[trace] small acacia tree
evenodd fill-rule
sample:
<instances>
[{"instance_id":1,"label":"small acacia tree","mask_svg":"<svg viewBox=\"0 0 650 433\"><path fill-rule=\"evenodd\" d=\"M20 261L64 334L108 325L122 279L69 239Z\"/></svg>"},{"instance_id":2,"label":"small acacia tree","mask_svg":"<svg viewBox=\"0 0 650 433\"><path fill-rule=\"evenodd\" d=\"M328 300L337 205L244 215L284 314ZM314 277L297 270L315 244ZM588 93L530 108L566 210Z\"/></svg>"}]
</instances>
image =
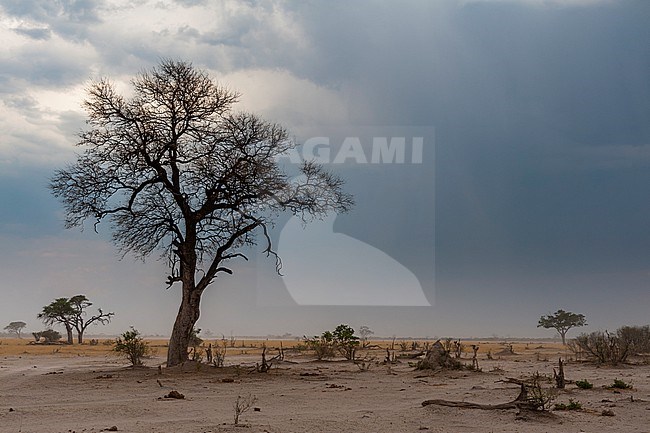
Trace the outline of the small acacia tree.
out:
<instances>
[{"instance_id":1,"label":"small acacia tree","mask_svg":"<svg viewBox=\"0 0 650 433\"><path fill-rule=\"evenodd\" d=\"M66 330L68 344L73 344L73 319L75 315L74 309L70 303L68 298L58 298L49 304L43 307L42 311L36 316L40 319L48 326L51 326L55 324L60 324L64 326Z\"/></svg>"},{"instance_id":2,"label":"small acacia tree","mask_svg":"<svg viewBox=\"0 0 650 433\"><path fill-rule=\"evenodd\" d=\"M53 194L64 203L67 227L81 226L87 219L96 224L106 220L111 224L114 241L120 250L144 258L159 249L168 260L170 271L167 281L170 287L175 283L181 284L181 301L169 342L167 365L174 366L187 360L192 331L199 318L201 296L218 275L232 272L228 265L235 258L245 258L243 248L258 243L257 236L262 237L266 254L275 256L277 269L282 265L273 249L268 231L278 214L285 211L307 220L334 212L346 212L352 205L352 198L342 191L343 182L313 162L305 162L301 168L302 175L291 179L278 162L278 158L297 146L281 126L267 122L252 114L232 111L239 94L217 84L204 72L185 62L164 60L157 66L132 79L133 93L129 98L122 97L108 80L101 80L90 85L86 104L89 129L81 133L79 144L84 149L74 164L55 172L50 184Z\"/></svg>"},{"instance_id":3,"label":"small acacia tree","mask_svg":"<svg viewBox=\"0 0 650 433\"><path fill-rule=\"evenodd\" d=\"M94 323L105 324L109 323L114 314L113 312L104 313L102 309L98 309L98 313L87 318L87 310L92 304L85 295L77 295L70 298L58 298L43 308L42 312L38 314L38 318L42 320L47 325L60 324L65 327L67 335L67 344L73 344L73 329L77 331L78 341L79 345L83 343L83 335L88 326Z\"/></svg>"},{"instance_id":4,"label":"small acacia tree","mask_svg":"<svg viewBox=\"0 0 650 433\"><path fill-rule=\"evenodd\" d=\"M26 327L26 323L21 321L12 321L3 329L10 333L15 333L18 338L22 338L21 335L22 330Z\"/></svg>"},{"instance_id":5,"label":"small acacia tree","mask_svg":"<svg viewBox=\"0 0 650 433\"><path fill-rule=\"evenodd\" d=\"M586 320L584 315L565 311L560 309L551 315L542 316L539 320L537 327L541 327L549 329L551 328L556 329L561 337L563 344L566 344L566 335L569 330L575 327L581 327L587 325Z\"/></svg>"},{"instance_id":6,"label":"small acacia tree","mask_svg":"<svg viewBox=\"0 0 650 433\"><path fill-rule=\"evenodd\" d=\"M343 356L348 360L354 360L357 348L359 345L359 338L355 334L355 330L347 324L339 324L332 333L335 345Z\"/></svg>"}]
</instances>

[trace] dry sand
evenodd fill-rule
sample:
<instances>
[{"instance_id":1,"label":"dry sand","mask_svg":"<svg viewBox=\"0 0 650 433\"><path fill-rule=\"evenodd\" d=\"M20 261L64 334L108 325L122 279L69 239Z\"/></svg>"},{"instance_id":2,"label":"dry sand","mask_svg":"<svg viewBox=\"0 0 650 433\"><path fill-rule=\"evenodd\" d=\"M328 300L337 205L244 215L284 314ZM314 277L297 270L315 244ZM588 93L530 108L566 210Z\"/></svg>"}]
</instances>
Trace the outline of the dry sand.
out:
<instances>
[{"instance_id":1,"label":"dry sand","mask_svg":"<svg viewBox=\"0 0 650 433\"><path fill-rule=\"evenodd\" d=\"M513 400L518 394L518 386L497 382L507 377L521 378L536 373L551 375L558 357L566 355L557 344L539 343L515 344L515 354L487 361L485 354L489 344L482 344L479 359L482 372L455 371L430 374L414 370L405 359L389 368L381 363L364 372L347 361L316 362L308 353L287 352L286 362L274 365L270 374L250 373L250 367L260 360L257 349L231 349L227 356L225 368L190 365L180 368L158 370L157 366L163 363L163 349L156 357L146 360L149 367L133 369L110 353L107 346L42 347L12 345L8 339L0 347L0 433L31 432L45 433L98 432L115 426L122 432L200 433L215 432L373 432L377 433L430 432L650 432L650 365L598 368L587 363L568 362L565 372L569 380L587 379L595 385L592 390L581 390L572 384L558 394L556 402L580 401L584 409L580 411L556 411L535 415L518 415L516 410L482 410L420 405L426 399L442 399L492 404ZM238 396L257 396L255 407L241 415L240 426L233 425L234 404ZM635 389L616 391L604 388L617 378L632 384ZM185 394L185 399L160 399L172 390ZM371 353L381 362L386 351L378 350ZM605 408L614 412L614 417L600 415ZM492 343L492 354L504 346Z\"/></svg>"}]
</instances>

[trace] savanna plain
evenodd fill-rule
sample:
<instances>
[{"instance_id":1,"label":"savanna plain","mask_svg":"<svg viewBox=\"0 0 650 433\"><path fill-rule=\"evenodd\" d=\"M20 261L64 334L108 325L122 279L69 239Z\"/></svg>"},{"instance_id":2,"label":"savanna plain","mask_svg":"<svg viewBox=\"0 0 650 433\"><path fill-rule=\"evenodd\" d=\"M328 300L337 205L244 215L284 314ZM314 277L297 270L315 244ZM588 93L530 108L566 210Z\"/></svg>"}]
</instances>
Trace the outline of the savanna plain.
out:
<instances>
[{"instance_id":1,"label":"savanna plain","mask_svg":"<svg viewBox=\"0 0 650 433\"><path fill-rule=\"evenodd\" d=\"M417 370L418 355L433 342L407 340L370 342L367 347L358 350L356 363L342 358L319 360L298 341L261 340L209 341L215 348L226 346L222 367L209 364L202 357L177 367L165 368L166 341L148 340L152 353L144 360L145 366L133 367L114 352L110 339L82 345L40 345L25 339L9 338L0 340L0 433L71 433L113 431L138 433L283 432L373 432L377 433L442 432L650 432L650 365L642 359L615 366L602 366L579 359L560 343L548 341L464 341L459 360L466 368ZM551 399L546 410L535 411L421 404L430 400L492 405L514 401L521 391L517 381L525 381L537 374L541 388ZM553 373L562 357L566 388L556 389ZM271 369L260 373L262 349ZM582 389L575 382L592 384L592 388ZM630 387L611 387L620 382ZM475 359L471 345L478 346Z\"/></svg>"}]
</instances>

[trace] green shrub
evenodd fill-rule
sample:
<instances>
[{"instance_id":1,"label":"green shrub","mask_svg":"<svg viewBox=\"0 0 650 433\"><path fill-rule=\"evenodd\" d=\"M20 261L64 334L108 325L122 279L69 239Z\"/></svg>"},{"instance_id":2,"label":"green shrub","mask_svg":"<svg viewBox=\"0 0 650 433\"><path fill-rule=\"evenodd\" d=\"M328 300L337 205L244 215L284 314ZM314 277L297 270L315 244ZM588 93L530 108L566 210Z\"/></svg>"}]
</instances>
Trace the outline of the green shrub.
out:
<instances>
[{"instance_id":1,"label":"green shrub","mask_svg":"<svg viewBox=\"0 0 650 433\"><path fill-rule=\"evenodd\" d=\"M585 379L586 380L579 380L575 382L576 386L581 389L591 389L593 388L593 384L589 382L589 381Z\"/></svg>"},{"instance_id":2,"label":"green shrub","mask_svg":"<svg viewBox=\"0 0 650 433\"><path fill-rule=\"evenodd\" d=\"M560 403L556 403L554 409L554 410L563 411L582 410L582 406L580 402L569 399L569 404Z\"/></svg>"},{"instance_id":3,"label":"green shrub","mask_svg":"<svg viewBox=\"0 0 650 433\"><path fill-rule=\"evenodd\" d=\"M618 379L615 379L612 385L609 386L609 388L616 389L631 389L632 385L627 383L622 380Z\"/></svg>"},{"instance_id":4,"label":"green shrub","mask_svg":"<svg viewBox=\"0 0 650 433\"><path fill-rule=\"evenodd\" d=\"M354 335L355 331L353 328L348 325L342 324L336 327L332 334L334 338L334 342L336 347L343 356L348 360L354 360L355 358L356 350L359 345L359 337Z\"/></svg>"},{"instance_id":5,"label":"green shrub","mask_svg":"<svg viewBox=\"0 0 650 433\"><path fill-rule=\"evenodd\" d=\"M138 366L143 365L142 358L147 355L150 351L148 344L140 337L140 333L132 327L130 330L125 332L115 340L115 346L113 350L125 356L133 366Z\"/></svg>"},{"instance_id":6,"label":"green shrub","mask_svg":"<svg viewBox=\"0 0 650 433\"><path fill-rule=\"evenodd\" d=\"M322 333L320 337L316 336L310 338L304 337L304 341L308 347L314 351L318 360L334 357L337 350L348 360L354 360L357 347L359 346L359 337L354 335L354 329L347 325L342 324L336 327L334 331L326 331Z\"/></svg>"},{"instance_id":7,"label":"green shrub","mask_svg":"<svg viewBox=\"0 0 650 433\"><path fill-rule=\"evenodd\" d=\"M329 331L325 331L320 337L316 336L312 338L304 337L304 341L306 345L309 349L313 350L318 360L333 358L335 356L334 339L332 333Z\"/></svg>"}]
</instances>

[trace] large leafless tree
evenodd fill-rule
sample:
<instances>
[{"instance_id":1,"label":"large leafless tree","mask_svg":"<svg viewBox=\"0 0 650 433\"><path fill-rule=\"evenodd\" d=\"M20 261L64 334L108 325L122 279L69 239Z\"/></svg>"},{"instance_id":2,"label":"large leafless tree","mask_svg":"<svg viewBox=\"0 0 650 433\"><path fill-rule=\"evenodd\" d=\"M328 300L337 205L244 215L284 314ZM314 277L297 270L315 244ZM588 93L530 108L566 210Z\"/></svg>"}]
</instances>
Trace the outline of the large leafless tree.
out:
<instances>
[{"instance_id":1,"label":"large leafless tree","mask_svg":"<svg viewBox=\"0 0 650 433\"><path fill-rule=\"evenodd\" d=\"M266 253L280 263L274 252L268 230L280 212L288 211L305 219L321 217L330 212L345 212L352 206L352 198L342 191L343 181L310 161L302 166L302 176L291 178L278 163L277 158L296 146L282 127L251 114L232 110L239 94L215 83L208 74L186 62L163 60L158 66L137 75L132 81L133 93L128 98L120 95L109 81L103 80L91 84L86 105L89 128L81 134L79 144L84 149L75 163L55 173L51 181L51 190L65 205L67 227L79 226L89 219L96 224L105 220L110 221L114 241L123 253L130 252L145 258L160 248L169 262L168 284L181 283L182 300L173 328L168 351L168 366L174 366L186 360L189 340L200 313L201 295L220 273L232 273L227 264L237 258L245 258L243 248L261 241Z\"/></svg>"}]
</instances>

